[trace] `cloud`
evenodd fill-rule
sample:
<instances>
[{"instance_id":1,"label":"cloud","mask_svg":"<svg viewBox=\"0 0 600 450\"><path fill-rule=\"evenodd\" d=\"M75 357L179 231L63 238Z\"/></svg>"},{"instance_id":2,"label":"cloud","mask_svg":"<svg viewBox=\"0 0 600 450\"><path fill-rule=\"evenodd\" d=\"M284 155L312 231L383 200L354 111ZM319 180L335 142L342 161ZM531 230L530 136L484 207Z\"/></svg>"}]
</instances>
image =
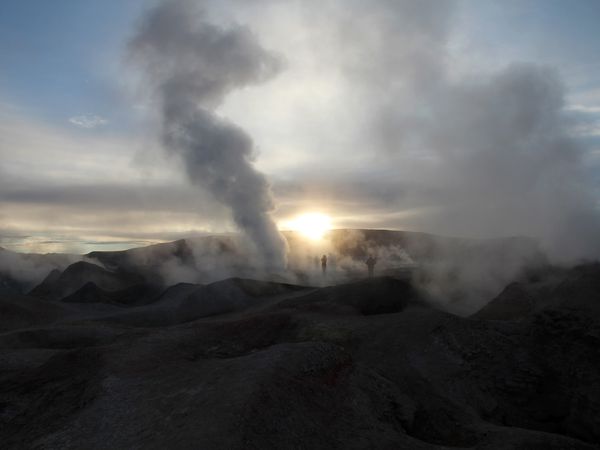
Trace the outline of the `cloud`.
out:
<instances>
[{"instance_id":1,"label":"cloud","mask_svg":"<svg viewBox=\"0 0 600 450\"><path fill-rule=\"evenodd\" d=\"M96 115L82 115L78 116L75 116L68 119L70 123L78 127L87 129L91 129L103 126L108 124L108 120L100 116Z\"/></svg>"},{"instance_id":2,"label":"cloud","mask_svg":"<svg viewBox=\"0 0 600 450\"><path fill-rule=\"evenodd\" d=\"M566 106L565 111L567 115L567 119L570 121L572 133L576 136L584 138L589 138L600 137L600 107L577 104Z\"/></svg>"},{"instance_id":3,"label":"cloud","mask_svg":"<svg viewBox=\"0 0 600 450\"><path fill-rule=\"evenodd\" d=\"M0 110L0 222L0 245L13 249L44 252L86 250L99 247L86 244L103 240L128 242L149 239L156 241L186 234L192 234L196 231L218 231L231 229L227 212L209 196L190 187L182 178L178 167L153 149L155 145L143 136L90 135L46 124L13 111ZM47 244L52 240L65 242Z\"/></svg>"}]
</instances>

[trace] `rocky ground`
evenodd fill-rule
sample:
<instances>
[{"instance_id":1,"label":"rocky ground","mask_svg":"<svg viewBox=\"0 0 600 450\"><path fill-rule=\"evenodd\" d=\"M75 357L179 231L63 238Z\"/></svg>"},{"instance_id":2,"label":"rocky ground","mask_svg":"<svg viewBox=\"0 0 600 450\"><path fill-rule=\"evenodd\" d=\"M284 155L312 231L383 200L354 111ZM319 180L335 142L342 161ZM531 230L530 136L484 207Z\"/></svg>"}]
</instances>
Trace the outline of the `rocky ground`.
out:
<instances>
[{"instance_id":1,"label":"rocky ground","mask_svg":"<svg viewBox=\"0 0 600 450\"><path fill-rule=\"evenodd\" d=\"M205 285L182 283L165 288L132 275L79 263L52 274L27 295L6 288L0 292L0 441L5 449L322 449L431 449L454 448L495 449L599 449L600 437L600 283L600 267L593 264L572 269L544 269L517 280L473 317L459 317L432 307L429 298L409 280L384 277L319 288L235 278Z\"/></svg>"}]
</instances>

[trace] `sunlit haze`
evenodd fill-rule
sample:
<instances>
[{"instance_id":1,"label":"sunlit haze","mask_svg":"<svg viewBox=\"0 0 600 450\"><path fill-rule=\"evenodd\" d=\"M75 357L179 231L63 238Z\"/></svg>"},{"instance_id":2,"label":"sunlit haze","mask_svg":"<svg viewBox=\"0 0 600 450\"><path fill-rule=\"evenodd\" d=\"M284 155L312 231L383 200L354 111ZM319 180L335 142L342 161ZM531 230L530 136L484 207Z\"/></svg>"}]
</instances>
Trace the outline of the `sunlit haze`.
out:
<instances>
[{"instance_id":1,"label":"sunlit haze","mask_svg":"<svg viewBox=\"0 0 600 450\"><path fill-rule=\"evenodd\" d=\"M297 231L304 236L312 240L319 240L331 229L332 225L331 218L324 214L318 213L305 213L289 221L282 224L279 228L288 229L293 231Z\"/></svg>"}]
</instances>

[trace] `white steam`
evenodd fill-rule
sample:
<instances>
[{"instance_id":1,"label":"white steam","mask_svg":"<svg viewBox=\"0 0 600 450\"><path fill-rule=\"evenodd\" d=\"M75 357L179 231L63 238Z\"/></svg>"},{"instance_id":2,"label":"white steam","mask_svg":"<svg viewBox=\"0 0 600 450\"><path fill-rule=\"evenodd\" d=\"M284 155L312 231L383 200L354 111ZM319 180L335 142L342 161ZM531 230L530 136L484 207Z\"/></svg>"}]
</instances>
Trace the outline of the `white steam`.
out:
<instances>
[{"instance_id":1,"label":"white steam","mask_svg":"<svg viewBox=\"0 0 600 450\"><path fill-rule=\"evenodd\" d=\"M270 269L282 269L286 263L286 244L270 215L274 207L269 185L265 177L253 167L254 146L251 137L239 127L216 114L215 110L231 91L268 80L276 74L280 67L280 59L262 48L253 34L246 27L236 26L225 29L208 22L205 16L188 1L171 0L163 2L149 12L144 18L129 47L133 58L144 72L145 79L160 105L162 125L162 140L165 148L179 156L183 162L188 176L191 182L208 190L219 201L231 208L234 221L256 246L265 266Z\"/></svg>"}]
</instances>

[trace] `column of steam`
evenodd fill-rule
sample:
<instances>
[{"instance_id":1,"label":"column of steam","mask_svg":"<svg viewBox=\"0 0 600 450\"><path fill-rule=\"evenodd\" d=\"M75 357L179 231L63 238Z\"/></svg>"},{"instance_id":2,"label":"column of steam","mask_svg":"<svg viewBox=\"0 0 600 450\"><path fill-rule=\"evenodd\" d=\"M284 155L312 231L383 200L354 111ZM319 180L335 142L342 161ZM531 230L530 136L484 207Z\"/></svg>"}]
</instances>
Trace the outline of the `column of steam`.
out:
<instances>
[{"instance_id":1,"label":"column of steam","mask_svg":"<svg viewBox=\"0 0 600 450\"><path fill-rule=\"evenodd\" d=\"M208 23L202 13L195 10L189 1L176 0L163 2L147 14L129 45L130 55L144 72L144 78L160 105L163 145L168 151L175 152L184 162L187 174L192 183L209 190L216 199L231 208L234 221L243 233L252 240L260 252L266 269L279 270L286 266L287 244L270 215L274 207L269 185L265 177L253 167L252 161L254 146L251 138L239 127L216 114L215 110L232 90L268 80L279 71L280 63L278 58L261 47L256 38L246 27L236 26L226 29Z\"/></svg>"}]
</instances>

